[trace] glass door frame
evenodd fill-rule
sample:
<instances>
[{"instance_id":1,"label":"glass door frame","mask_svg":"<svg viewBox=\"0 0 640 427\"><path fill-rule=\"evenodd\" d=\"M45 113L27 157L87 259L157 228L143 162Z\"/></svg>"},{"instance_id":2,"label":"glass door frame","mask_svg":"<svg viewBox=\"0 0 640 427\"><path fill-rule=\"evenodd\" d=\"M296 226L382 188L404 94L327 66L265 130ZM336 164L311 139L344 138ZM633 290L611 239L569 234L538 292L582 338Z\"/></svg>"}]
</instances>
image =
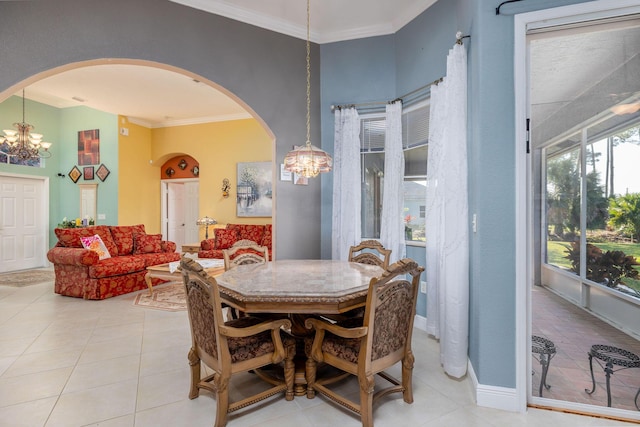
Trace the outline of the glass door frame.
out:
<instances>
[{"instance_id":1,"label":"glass door frame","mask_svg":"<svg viewBox=\"0 0 640 427\"><path fill-rule=\"evenodd\" d=\"M604 408L536 397L531 394L531 377L532 359L530 355L532 310L531 293L534 280L534 263L540 260L540 255L536 254L534 242L540 236L534 225L535 199L536 168L534 150L529 150L529 133L527 127L527 121L530 116L529 81L529 60L527 34L530 30L631 14L640 13L640 5L637 0L601 0L514 15L514 78L515 100L515 223L516 323L516 389L513 403L516 410L525 413L528 403L578 412L598 412L604 415L619 416L621 411L613 408Z\"/></svg>"}]
</instances>

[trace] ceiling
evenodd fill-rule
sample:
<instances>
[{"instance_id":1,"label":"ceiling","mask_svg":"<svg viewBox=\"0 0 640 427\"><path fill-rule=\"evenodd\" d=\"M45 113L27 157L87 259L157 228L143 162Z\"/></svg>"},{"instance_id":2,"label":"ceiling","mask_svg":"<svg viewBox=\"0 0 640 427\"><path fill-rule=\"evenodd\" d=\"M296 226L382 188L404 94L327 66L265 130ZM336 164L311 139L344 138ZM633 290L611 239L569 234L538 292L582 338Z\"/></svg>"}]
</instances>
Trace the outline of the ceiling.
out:
<instances>
[{"instance_id":1,"label":"ceiling","mask_svg":"<svg viewBox=\"0 0 640 427\"><path fill-rule=\"evenodd\" d=\"M128 65L109 64L92 66L67 71L41 80L25 88L25 98L62 108L82 105L114 114L124 115L133 121L150 128L236 119L250 117L249 113L241 106L222 92L181 74L156 68ZM313 0L311 4L310 32L312 41L322 43L394 33L433 4L437 0ZM306 40L306 2L299 0L170 0L178 3Z\"/></svg>"},{"instance_id":2,"label":"ceiling","mask_svg":"<svg viewBox=\"0 0 640 427\"><path fill-rule=\"evenodd\" d=\"M590 120L609 121L601 126L603 132L606 125L612 128L638 118L634 114L610 115L610 108L615 105L636 105L640 99L640 81L638 77L638 66L640 62L640 18L627 16L624 20L606 20L586 26L571 25L530 35L530 82L531 118L533 122L534 143L542 143Z\"/></svg>"}]
</instances>

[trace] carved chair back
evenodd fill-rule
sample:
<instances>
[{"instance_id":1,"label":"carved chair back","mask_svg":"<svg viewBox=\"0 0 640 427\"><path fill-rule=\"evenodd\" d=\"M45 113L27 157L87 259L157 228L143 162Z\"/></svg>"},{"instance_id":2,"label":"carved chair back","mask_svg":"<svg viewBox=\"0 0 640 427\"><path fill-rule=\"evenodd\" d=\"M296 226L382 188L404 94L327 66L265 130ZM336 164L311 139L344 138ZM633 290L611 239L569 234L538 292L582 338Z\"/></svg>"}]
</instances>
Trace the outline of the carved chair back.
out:
<instances>
[{"instance_id":1,"label":"carved chair back","mask_svg":"<svg viewBox=\"0 0 640 427\"><path fill-rule=\"evenodd\" d=\"M225 270L228 270L239 265L259 263L265 263L269 261L268 247L259 245L255 242L250 240L240 240L234 244L231 248L223 250L223 255Z\"/></svg>"},{"instance_id":2,"label":"carved chair back","mask_svg":"<svg viewBox=\"0 0 640 427\"><path fill-rule=\"evenodd\" d=\"M350 246L348 261L380 266L386 270L389 266L391 250L389 249L385 249L381 243L375 240L366 240L355 246Z\"/></svg>"}]
</instances>

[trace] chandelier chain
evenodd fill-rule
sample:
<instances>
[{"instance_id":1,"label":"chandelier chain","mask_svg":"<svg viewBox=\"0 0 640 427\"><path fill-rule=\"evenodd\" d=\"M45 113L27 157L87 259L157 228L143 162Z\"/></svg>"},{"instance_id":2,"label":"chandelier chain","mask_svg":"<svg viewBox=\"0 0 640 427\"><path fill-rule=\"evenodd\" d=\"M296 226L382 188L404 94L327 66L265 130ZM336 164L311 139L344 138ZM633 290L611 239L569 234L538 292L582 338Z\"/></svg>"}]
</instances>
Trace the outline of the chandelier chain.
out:
<instances>
[{"instance_id":1,"label":"chandelier chain","mask_svg":"<svg viewBox=\"0 0 640 427\"><path fill-rule=\"evenodd\" d=\"M306 52L306 116L306 143L310 145L310 83L310 0L307 0L307 29Z\"/></svg>"},{"instance_id":2,"label":"chandelier chain","mask_svg":"<svg viewBox=\"0 0 640 427\"><path fill-rule=\"evenodd\" d=\"M327 152L312 145L310 139L311 107L310 99L311 85L311 76L310 55L311 51L310 38L310 0L307 0L307 27L306 50L306 145L294 146L294 149L288 152L284 159L284 169L308 178L317 176L321 173L331 172L333 160Z\"/></svg>"}]
</instances>

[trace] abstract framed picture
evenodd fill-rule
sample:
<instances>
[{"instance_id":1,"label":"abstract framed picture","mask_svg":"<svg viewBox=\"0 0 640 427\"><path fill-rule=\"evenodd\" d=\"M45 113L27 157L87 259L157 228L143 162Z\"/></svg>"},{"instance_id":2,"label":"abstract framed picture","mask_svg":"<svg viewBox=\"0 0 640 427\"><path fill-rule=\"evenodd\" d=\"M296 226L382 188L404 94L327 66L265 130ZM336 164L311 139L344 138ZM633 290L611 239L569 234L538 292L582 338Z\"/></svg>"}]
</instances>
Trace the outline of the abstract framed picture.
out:
<instances>
[{"instance_id":1,"label":"abstract framed picture","mask_svg":"<svg viewBox=\"0 0 640 427\"><path fill-rule=\"evenodd\" d=\"M237 165L237 217L272 217L272 162L239 162Z\"/></svg>"},{"instance_id":2,"label":"abstract framed picture","mask_svg":"<svg viewBox=\"0 0 640 427\"><path fill-rule=\"evenodd\" d=\"M102 163L98 169L97 168L96 174L99 179L104 182L109 175L110 174L110 170L103 164Z\"/></svg>"},{"instance_id":3,"label":"abstract framed picture","mask_svg":"<svg viewBox=\"0 0 640 427\"><path fill-rule=\"evenodd\" d=\"M83 170L83 179L86 180L94 180L94 167L92 166L88 166L90 167L84 167Z\"/></svg>"},{"instance_id":4,"label":"abstract framed picture","mask_svg":"<svg viewBox=\"0 0 640 427\"><path fill-rule=\"evenodd\" d=\"M75 183L77 183L77 182L82 175L82 174L78 167L76 166L74 166L70 171L68 174L69 178Z\"/></svg>"},{"instance_id":5,"label":"abstract framed picture","mask_svg":"<svg viewBox=\"0 0 640 427\"><path fill-rule=\"evenodd\" d=\"M78 131L78 163L80 166L89 165L95 165L100 163L100 144L99 129L92 130Z\"/></svg>"}]
</instances>

